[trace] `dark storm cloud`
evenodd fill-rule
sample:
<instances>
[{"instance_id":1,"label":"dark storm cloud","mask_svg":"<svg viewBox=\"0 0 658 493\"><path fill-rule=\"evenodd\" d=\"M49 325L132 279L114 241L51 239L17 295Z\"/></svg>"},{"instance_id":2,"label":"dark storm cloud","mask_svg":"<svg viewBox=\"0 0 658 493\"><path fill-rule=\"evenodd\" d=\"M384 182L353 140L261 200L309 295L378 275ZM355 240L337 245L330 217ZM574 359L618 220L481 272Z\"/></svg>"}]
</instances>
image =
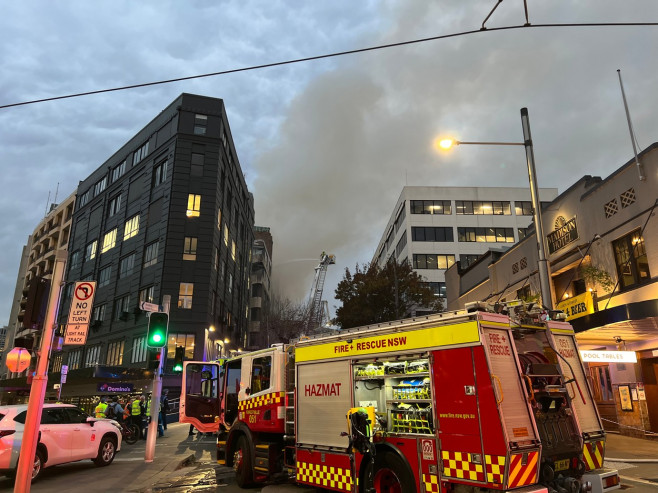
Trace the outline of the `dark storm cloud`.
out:
<instances>
[{"instance_id":1,"label":"dark storm cloud","mask_svg":"<svg viewBox=\"0 0 658 493\"><path fill-rule=\"evenodd\" d=\"M60 185L61 200L182 91L224 98L241 165L256 199L257 225L270 226L275 237L274 265L281 289L293 298L308 295L315 261L323 250L337 255L338 263L330 268L324 295L329 299L344 268L370 259L403 185L526 185L520 149L459 148L442 156L432 150L431 141L438 133L450 133L465 140L521 140L519 108L529 108L541 186L557 186L562 190L583 174L606 175L631 157L631 150L615 69L622 68L638 138L643 147L658 139L654 71L651 61L658 41L655 28L532 29L489 33L297 65L10 109L0 111L0 164L2 172L0 236L0 323L7 322L22 246L45 212L48 193ZM333 2L254 1L128 2L16 2L5 5L0 24L0 104L228 69L478 28L494 4L491 0L426 2L346 0ZM631 0L622 6L609 0L587 1L529 2L531 22L606 22L658 20L658 6L651 0ZM504 2L488 22L488 27L525 23L521 2Z\"/></svg>"}]
</instances>

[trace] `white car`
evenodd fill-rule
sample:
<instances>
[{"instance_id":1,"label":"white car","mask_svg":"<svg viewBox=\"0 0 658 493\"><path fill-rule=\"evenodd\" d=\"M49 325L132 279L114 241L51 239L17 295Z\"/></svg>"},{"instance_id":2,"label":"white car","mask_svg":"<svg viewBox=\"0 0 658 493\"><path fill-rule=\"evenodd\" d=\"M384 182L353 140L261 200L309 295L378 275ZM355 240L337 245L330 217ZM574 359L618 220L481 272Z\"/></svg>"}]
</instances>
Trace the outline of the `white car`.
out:
<instances>
[{"instance_id":1,"label":"white car","mask_svg":"<svg viewBox=\"0 0 658 493\"><path fill-rule=\"evenodd\" d=\"M116 453L120 450L122 437L120 425L113 420L92 418L75 406L64 404L45 404L42 413L38 443L32 476L33 481L38 476L43 468L91 458L97 466L106 466L112 463ZM14 475L17 468L27 410L27 405L0 406L0 475Z\"/></svg>"}]
</instances>

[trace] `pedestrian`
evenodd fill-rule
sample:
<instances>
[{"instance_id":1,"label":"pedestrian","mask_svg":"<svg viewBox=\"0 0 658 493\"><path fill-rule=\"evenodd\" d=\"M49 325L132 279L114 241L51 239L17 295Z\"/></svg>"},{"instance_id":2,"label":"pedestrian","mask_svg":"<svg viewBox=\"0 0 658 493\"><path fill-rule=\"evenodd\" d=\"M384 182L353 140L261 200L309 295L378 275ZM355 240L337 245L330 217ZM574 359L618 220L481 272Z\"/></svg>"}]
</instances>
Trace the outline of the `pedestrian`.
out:
<instances>
[{"instance_id":1,"label":"pedestrian","mask_svg":"<svg viewBox=\"0 0 658 493\"><path fill-rule=\"evenodd\" d=\"M157 422L158 437L164 437L164 432L160 418L161 416L161 405L159 405L157 411L154 404L152 407L152 399L150 395L146 405L147 427L150 422L153 416L151 415L156 416ZM145 432L145 436L148 434Z\"/></svg>"},{"instance_id":2,"label":"pedestrian","mask_svg":"<svg viewBox=\"0 0 658 493\"><path fill-rule=\"evenodd\" d=\"M122 406L119 404L117 396L114 396L111 403L107 407L105 413L105 417L110 419L114 419L116 421L120 423L122 422L124 410Z\"/></svg>"},{"instance_id":3,"label":"pedestrian","mask_svg":"<svg viewBox=\"0 0 658 493\"><path fill-rule=\"evenodd\" d=\"M106 402L107 398L103 396L95 408L95 416L97 419L101 419L105 417L105 413L107 406Z\"/></svg>"},{"instance_id":4,"label":"pedestrian","mask_svg":"<svg viewBox=\"0 0 658 493\"><path fill-rule=\"evenodd\" d=\"M131 423L139 428L140 432L140 435L143 439L142 426L142 414L140 402L139 398L135 397L131 405Z\"/></svg>"},{"instance_id":5,"label":"pedestrian","mask_svg":"<svg viewBox=\"0 0 658 493\"><path fill-rule=\"evenodd\" d=\"M148 418L146 414L147 409L146 404L146 397L142 394L139 399L140 417L140 422L139 427L140 425L141 435L142 439L146 439L146 430L148 422L147 423Z\"/></svg>"},{"instance_id":6,"label":"pedestrian","mask_svg":"<svg viewBox=\"0 0 658 493\"><path fill-rule=\"evenodd\" d=\"M132 423L131 413L132 403L132 399L129 395L128 397L125 404L124 409L123 419L125 423Z\"/></svg>"},{"instance_id":7,"label":"pedestrian","mask_svg":"<svg viewBox=\"0 0 658 493\"><path fill-rule=\"evenodd\" d=\"M160 418L162 422L163 429L166 431L167 429L167 415L170 409L168 397L168 389L164 389L161 399L161 414Z\"/></svg>"}]
</instances>

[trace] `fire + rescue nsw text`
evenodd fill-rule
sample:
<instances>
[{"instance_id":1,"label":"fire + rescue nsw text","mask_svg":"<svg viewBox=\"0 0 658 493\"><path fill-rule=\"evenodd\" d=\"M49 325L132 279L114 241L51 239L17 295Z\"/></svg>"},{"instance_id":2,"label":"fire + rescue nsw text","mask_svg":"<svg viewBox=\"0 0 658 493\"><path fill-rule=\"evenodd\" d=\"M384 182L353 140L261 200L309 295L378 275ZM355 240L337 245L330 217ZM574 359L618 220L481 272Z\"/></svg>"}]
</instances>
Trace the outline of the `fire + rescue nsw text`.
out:
<instances>
[{"instance_id":1,"label":"fire + rescue nsw text","mask_svg":"<svg viewBox=\"0 0 658 493\"><path fill-rule=\"evenodd\" d=\"M407 342L407 336L402 336L400 337L394 337L364 341L355 343L357 351L362 351L374 349L380 349L390 347L404 346ZM348 352L355 346L352 344L342 344L334 347L334 353L339 353Z\"/></svg>"}]
</instances>

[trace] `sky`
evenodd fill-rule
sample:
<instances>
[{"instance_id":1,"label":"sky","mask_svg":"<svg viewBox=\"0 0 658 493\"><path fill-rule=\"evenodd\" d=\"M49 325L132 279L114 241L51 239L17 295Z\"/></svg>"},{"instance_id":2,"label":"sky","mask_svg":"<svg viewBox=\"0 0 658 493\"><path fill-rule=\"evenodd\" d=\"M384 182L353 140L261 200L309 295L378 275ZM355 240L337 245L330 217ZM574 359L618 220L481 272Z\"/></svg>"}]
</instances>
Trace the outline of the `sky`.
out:
<instances>
[{"instance_id":1,"label":"sky","mask_svg":"<svg viewBox=\"0 0 658 493\"><path fill-rule=\"evenodd\" d=\"M278 62L468 31L474 34L264 69L122 91L0 109L0 326L8 323L23 245L45 214L49 203L65 199L83 180L182 92L223 98L240 163L255 201L256 225L270 227L274 239L273 272L276 292L293 300L307 299L321 252L336 254L336 264L329 267L323 296L335 310L334 290L347 269L371 260L403 185L472 186L527 186L524 148L467 146L440 153L432 146L436 136L450 136L466 141L523 141L519 109L528 107L539 186L559 188L560 193L585 174L607 176L634 156L616 70L620 69L638 143L642 150L658 139L658 98L655 54L658 50L658 26L604 27L531 27L495 31L491 29L525 24L523 1L501 2L481 32L481 24L498 1L336 0L330 2L269 0L114 1L110 2L32 0L5 3L0 21L0 105ZM527 1L530 24L658 22L658 2L653 0L601 0Z\"/></svg>"}]
</instances>

